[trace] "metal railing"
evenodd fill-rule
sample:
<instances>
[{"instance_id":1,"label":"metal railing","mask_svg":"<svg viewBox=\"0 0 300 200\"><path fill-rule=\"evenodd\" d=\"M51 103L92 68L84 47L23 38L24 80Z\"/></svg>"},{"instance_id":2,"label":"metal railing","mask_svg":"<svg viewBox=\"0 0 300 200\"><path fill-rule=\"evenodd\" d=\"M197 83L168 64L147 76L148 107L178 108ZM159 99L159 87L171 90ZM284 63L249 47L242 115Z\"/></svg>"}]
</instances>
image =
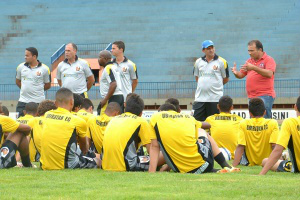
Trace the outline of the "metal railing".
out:
<instances>
[{"instance_id":1,"label":"metal railing","mask_svg":"<svg viewBox=\"0 0 300 200\"><path fill-rule=\"evenodd\" d=\"M178 98L194 98L196 87L196 81L179 81L177 82L139 82L135 92L143 98L148 99L163 99L171 97ZM287 98L294 97L298 97L300 94L300 79L281 79L279 80L275 80L275 90L278 97ZM224 90L224 94L231 96L233 98L243 98L247 97L245 89L245 80L231 80L225 85ZM16 85L12 84L0 84L0 100L18 100L20 91ZM99 86L93 86L88 93L90 99L100 99ZM47 99L54 99L56 91L59 89L58 85L53 85L45 94Z\"/></svg>"}]
</instances>

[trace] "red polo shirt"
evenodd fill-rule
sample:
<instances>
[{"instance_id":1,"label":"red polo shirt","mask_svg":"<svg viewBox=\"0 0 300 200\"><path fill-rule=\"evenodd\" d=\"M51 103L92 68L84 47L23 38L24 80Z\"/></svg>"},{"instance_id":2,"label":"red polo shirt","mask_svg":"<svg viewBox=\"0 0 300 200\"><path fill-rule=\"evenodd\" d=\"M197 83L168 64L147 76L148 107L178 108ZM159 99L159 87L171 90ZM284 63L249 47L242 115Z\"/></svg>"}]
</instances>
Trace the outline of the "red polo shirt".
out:
<instances>
[{"instance_id":1,"label":"red polo shirt","mask_svg":"<svg viewBox=\"0 0 300 200\"><path fill-rule=\"evenodd\" d=\"M273 72L273 76L270 78L265 77L259 74L253 70L249 71L246 72L241 70L241 72L247 75L246 82L246 89L248 97L248 98L252 98L260 96L272 96L274 99L276 95L274 88L274 75L276 68L276 64L273 58L269 56L264 52L264 53L261 59L257 61L251 58L249 58L246 62L250 63L254 65L263 69L271 70Z\"/></svg>"}]
</instances>

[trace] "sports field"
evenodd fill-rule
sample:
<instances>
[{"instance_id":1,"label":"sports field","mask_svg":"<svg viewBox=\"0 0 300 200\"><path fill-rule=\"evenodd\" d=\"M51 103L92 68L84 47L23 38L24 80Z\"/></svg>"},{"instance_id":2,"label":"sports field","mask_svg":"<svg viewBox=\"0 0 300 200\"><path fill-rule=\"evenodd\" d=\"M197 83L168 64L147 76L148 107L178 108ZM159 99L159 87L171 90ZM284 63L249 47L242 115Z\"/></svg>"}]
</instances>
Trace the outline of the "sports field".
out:
<instances>
[{"instance_id":1,"label":"sports field","mask_svg":"<svg viewBox=\"0 0 300 200\"><path fill-rule=\"evenodd\" d=\"M261 167L241 167L242 172L229 174L204 174L200 175L190 174L162 173L153 174L138 172L108 172L100 170L72 170L50 171L43 171L39 169L24 169L17 168L6 170L1 170L0 177L0 199L143 199L210 199L243 199L276 199L280 198L289 199L299 199L300 191L299 192L300 185L299 176L291 173L280 173L270 172L265 176L258 176Z\"/></svg>"}]
</instances>

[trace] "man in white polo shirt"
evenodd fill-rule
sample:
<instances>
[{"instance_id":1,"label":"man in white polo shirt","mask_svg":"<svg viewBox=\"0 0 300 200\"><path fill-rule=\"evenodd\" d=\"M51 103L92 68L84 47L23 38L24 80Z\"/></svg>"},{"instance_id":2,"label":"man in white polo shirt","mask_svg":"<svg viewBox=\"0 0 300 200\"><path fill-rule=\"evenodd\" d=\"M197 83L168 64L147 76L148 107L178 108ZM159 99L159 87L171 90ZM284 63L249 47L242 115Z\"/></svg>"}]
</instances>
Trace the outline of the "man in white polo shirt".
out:
<instances>
[{"instance_id":1,"label":"man in white polo shirt","mask_svg":"<svg viewBox=\"0 0 300 200\"><path fill-rule=\"evenodd\" d=\"M87 93L87 91L91 88L95 81L95 79L88 62L82 59L78 58L77 54L76 56L77 51L77 47L74 43L70 43L66 45L65 50L65 60L59 63L56 76L58 83L60 87L67 88L73 92L73 93L78 94L85 98L88 98Z\"/></svg>"},{"instance_id":2,"label":"man in white polo shirt","mask_svg":"<svg viewBox=\"0 0 300 200\"><path fill-rule=\"evenodd\" d=\"M124 56L125 46L124 42L122 41L115 41L112 45L112 55L115 56L115 60L114 58L113 63L117 68L117 72L119 73L121 86L120 87L122 91L124 98L125 101L127 96L127 95L134 92L136 87L137 87L138 81L138 77L136 65L130 60Z\"/></svg>"},{"instance_id":3,"label":"man in white polo shirt","mask_svg":"<svg viewBox=\"0 0 300 200\"><path fill-rule=\"evenodd\" d=\"M44 91L48 90L51 86L50 79L50 72L49 67L37 60L38 56L38 52L36 48L30 47L25 49L25 62L21 63L17 68L16 77L16 84L20 89L20 97L15 111L19 113L19 117L24 115L23 111L27 103L32 102L39 103L45 100L45 96Z\"/></svg>"},{"instance_id":4,"label":"man in white polo shirt","mask_svg":"<svg viewBox=\"0 0 300 200\"><path fill-rule=\"evenodd\" d=\"M223 95L223 85L229 81L229 71L227 61L221 57L215 54L214 43L210 40L205 40L202 44L202 52L206 55L196 60L194 67L194 74L197 84L197 88L195 94L195 101L193 105L194 114L194 118L200 121L204 121L208 116L219 113L217 106L219 100Z\"/></svg>"}]
</instances>

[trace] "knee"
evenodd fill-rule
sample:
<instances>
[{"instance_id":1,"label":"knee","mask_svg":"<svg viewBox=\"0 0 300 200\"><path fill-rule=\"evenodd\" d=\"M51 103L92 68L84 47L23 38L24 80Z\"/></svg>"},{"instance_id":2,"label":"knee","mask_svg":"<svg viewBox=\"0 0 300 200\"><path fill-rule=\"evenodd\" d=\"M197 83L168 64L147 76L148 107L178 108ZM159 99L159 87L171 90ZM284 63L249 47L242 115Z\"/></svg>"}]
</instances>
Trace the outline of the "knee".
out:
<instances>
[{"instance_id":1,"label":"knee","mask_svg":"<svg viewBox=\"0 0 300 200\"><path fill-rule=\"evenodd\" d=\"M262 165L263 168L266 163L268 159L269 158L264 158L261 165Z\"/></svg>"}]
</instances>

